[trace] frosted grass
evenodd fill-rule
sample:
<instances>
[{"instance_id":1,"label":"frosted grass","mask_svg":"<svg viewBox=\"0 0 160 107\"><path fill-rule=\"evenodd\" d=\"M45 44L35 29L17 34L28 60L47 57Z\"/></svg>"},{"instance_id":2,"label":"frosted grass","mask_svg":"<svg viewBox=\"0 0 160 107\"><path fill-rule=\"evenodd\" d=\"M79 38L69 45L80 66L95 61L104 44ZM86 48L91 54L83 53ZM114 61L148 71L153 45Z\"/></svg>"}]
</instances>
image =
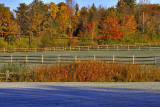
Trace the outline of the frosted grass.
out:
<instances>
[{"instance_id":1,"label":"frosted grass","mask_svg":"<svg viewBox=\"0 0 160 107\"><path fill-rule=\"evenodd\" d=\"M100 56L113 56L111 55L120 56L134 56L132 55L139 56L159 56L160 50L153 50L149 51L64 51L48 52L35 52L19 53L1 53L1 55L14 55L12 56L16 55L16 56L20 55L24 56L22 55L35 56L42 56L40 55L49 56L59 56L57 55L66 56L64 55L69 56L95 56L93 55Z\"/></svg>"},{"instance_id":2,"label":"frosted grass","mask_svg":"<svg viewBox=\"0 0 160 107\"><path fill-rule=\"evenodd\" d=\"M10 83L6 82L4 83L0 83L0 106L11 107L15 106L18 107L38 106L43 107L76 107L101 107L116 106L114 107L121 106L140 106L151 107L149 106L159 107L160 105L160 83L156 82L146 82L128 83L124 83L96 82L87 82L83 83L79 82L60 82L54 83L50 82L38 83L24 83L26 82L18 83Z\"/></svg>"}]
</instances>

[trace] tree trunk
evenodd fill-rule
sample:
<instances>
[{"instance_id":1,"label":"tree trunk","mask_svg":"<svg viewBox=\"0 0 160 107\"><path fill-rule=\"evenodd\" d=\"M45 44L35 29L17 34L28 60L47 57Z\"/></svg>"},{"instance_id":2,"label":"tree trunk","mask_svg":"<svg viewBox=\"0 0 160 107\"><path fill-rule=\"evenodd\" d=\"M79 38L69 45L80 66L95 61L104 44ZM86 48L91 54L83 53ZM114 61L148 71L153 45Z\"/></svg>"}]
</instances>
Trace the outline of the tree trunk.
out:
<instances>
[{"instance_id":1,"label":"tree trunk","mask_svg":"<svg viewBox=\"0 0 160 107\"><path fill-rule=\"evenodd\" d=\"M29 48L31 48L31 39L32 33L30 33L29 36Z\"/></svg>"}]
</instances>

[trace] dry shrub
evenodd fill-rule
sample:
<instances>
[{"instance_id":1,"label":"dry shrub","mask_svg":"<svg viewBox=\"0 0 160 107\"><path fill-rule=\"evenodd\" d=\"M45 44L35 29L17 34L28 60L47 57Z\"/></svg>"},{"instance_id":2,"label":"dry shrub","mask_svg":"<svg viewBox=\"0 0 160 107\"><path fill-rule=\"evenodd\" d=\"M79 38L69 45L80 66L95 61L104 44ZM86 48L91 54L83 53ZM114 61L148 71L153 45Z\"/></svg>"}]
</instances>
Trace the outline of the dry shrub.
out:
<instances>
[{"instance_id":1,"label":"dry shrub","mask_svg":"<svg viewBox=\"0 0 160 107\"><path fill-rule=\"evenodd\" d=\"M68 64L60 64L53 66L42 66L37 68L31 69L26 70L28 71L23 72L21 76L18 79L17 77L17 81L21 81L48 82L107 82L107 81L111 82L115 81L114 82L120 81L118 82L130 82L149 81L160 81L160 70L154 66L144 66L129 64L116 64L104 62L99 61L99 62L94 61L96 62L86 61L88 62L75 62ZM15 82L15 77L14 80Z\"/></svg>"}]
</instances>

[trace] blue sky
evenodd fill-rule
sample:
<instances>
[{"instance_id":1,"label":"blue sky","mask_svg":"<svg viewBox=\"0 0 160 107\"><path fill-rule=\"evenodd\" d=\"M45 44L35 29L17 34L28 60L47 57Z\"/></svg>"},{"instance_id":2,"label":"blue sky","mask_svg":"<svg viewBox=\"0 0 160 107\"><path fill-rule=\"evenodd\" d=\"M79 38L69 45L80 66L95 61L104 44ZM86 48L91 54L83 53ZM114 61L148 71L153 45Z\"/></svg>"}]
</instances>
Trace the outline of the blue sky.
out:
<instances>
[{"instance_id":1,"label":"blue sky","mask_svg":"<svg viewBox=\"0 0 160 107\"><path fill-rule=\"evenodd\" d=\"M75 0L79 5L80 7L87 6L87 7L92 5L94 2L97 7L100 5L101 5L106 8L113 6L115 6L117 4L118 0ZM0 4L5 4L5 6L7 6L11 8L11 10L16 9L16 7L18 7L20 3L24 3L29 4L34 0L0 0ZM60 2L65 2L65 0L41 0L45 3L48 3L53 2L57 4ZM160 4L160 0L150 0L151 3L155 3L158 4L156 3ZM138 0L137 1L138 3Z\"/></svg>"}]
</instances>

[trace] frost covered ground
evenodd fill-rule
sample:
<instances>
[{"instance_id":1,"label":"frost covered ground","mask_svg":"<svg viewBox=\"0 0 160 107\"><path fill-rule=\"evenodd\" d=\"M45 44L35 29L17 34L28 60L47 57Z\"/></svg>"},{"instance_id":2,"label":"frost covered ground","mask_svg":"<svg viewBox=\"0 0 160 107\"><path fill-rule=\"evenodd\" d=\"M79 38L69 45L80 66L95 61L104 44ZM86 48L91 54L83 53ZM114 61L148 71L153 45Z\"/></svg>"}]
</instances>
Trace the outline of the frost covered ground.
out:
<instances>
[{"instance_id":1,"label":"frost covered ground","mask_svg":"<svg viewBox=\"0 0 160 107\"><path fill-rule=\"evenodd\" d=\"M108 82L96 83L90 82L89 84L88 82L84 83L79 83L75 82L71 83L66 82L64 83L25 83L21 82L17 83L4 82L3 84L1 81L0 86L0 107L27 107L31 106L38 107L42 106L43 107L76 107L106 107L111 106L115 107L120 106L124 107L125 106L137 106L142 107L140 106L149 107L160 107L160 83L158 82L151 82L123 83L112 83Z\"/></svg>"}]
</instances>

